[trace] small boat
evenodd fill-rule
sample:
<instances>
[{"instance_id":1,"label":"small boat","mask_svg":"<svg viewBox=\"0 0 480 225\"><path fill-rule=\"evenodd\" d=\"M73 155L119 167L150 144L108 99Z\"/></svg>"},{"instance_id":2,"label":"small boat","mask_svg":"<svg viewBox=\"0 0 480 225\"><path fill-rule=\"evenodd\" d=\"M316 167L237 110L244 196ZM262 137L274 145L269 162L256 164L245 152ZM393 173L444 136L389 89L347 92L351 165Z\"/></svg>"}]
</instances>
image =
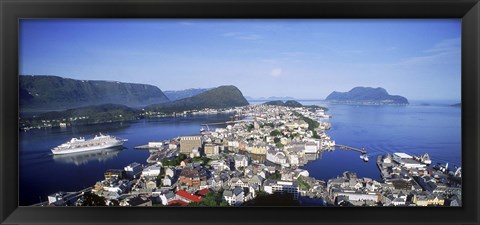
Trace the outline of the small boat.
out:
<instances>
[{"instance_id":1,"label":"small boat","mask_svg":"<svg viewBox=\"0 0 480 225\"><path fill-rule=\"evenodd\" d=\"M359 157L362 159L364 160L362 161L368 162L369 160L368 156L366 154L363 154Z\"/></svg>"}]
</instances>

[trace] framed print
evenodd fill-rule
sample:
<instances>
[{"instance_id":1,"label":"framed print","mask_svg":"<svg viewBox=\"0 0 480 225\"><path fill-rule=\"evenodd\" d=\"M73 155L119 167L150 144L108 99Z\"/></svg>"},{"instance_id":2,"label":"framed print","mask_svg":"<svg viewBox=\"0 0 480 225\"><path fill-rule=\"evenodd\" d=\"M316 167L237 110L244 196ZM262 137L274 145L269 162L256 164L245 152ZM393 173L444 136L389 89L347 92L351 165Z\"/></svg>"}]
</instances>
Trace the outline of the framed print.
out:
<instances>
[{"instance_id":1,"label":"framed print","mask_svg":"<svg viewBox=\"0 0 480 225\"><path fill-rule=\"evenodd\" d=\"M479 1L273 1L140 1L2 1L1 123L0 156L1 161L0 214L2 224L172 224L252 224L333 224L478 224L478 181L479 13Z\"/></svg>"}]
</instances>

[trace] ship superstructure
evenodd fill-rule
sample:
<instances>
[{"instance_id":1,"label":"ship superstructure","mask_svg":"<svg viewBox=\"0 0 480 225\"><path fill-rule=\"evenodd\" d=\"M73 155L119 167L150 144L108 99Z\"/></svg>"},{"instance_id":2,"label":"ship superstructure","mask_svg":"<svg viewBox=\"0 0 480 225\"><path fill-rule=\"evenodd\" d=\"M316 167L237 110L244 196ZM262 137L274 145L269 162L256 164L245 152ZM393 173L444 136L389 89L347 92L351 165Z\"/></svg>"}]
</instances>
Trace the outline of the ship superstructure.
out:
<instances>
[{"instance_id":1,"label":"ship superstructure","mask_svg":"<svg viewBox=\"0 0 480 225\"><path fill-rule=\"evenodd\" d=\"M77 138L73 138L69 141L56 147L51 150L53 154L65 154L82 152L102 149L114 147L121 146L128 140L126 139L120 139L116 137L109 135L105 135L101 133L100 134L91 139L86 140L84 137Z\"/></svg>"}]
</instances>

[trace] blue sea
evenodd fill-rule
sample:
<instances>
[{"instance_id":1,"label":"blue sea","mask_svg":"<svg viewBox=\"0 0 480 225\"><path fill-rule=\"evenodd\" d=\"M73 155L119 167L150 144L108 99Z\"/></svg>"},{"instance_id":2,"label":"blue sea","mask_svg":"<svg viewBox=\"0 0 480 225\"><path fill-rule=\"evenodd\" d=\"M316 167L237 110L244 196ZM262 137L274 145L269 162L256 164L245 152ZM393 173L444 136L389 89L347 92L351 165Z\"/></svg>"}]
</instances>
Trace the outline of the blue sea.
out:
<instances>
[{"instance_id":1,"label":"blue sea","mask_svg":"<svg viewBox=\"0 0 480 225\"><path fill-rule=\"evenodd\" d=\"M76 191L93 185L97 181L102 179L104 171L108 169L120 169L133 162L145 163L149 154L148 150L136 150L135 146L143 145L150 141L156 141L168 139L183 135L198 134L202 124L230 120L230 115L220 115L185 117L169 117L108 124L60 128L36 129L19 133L20 158L19 179L19 205L29 205L48 200L47 196L58 191ZM308 170L311 176L320 179L329 179L340 175L345 171L355 171L359 177L368 177L380 180L379 172L375 164L376 157L381 154L397 152L403 152L414 155L429 153L434 164L438 162L461 166L461 108L448 106L457 102L427 102L419 102L404 106L376 106L330 105L320 101L299 101L305 105L321 105L329 108L327 113L333 116L325 121L332 123L332 128L327 132L336 143L367 150L370 162L366 163L361 160L358 152L337 149L332 152L325 152L317 159L302 167ZM123 150L114 150L100 153L58 157L51 154L50 149L75 137L91 137L97 132L101 132L128 139Z\"/></svg>"},{"instance_id":2,"label":"blue sea","mask_svg":"<svg viewBox=\"0 0 480 225\"><path fill-rule=\"evenodd\" d=\"M326 180L340 175L345 171L355 171L359 177L368 177L381 181L380 175L376 163L377 156L389 153L400 152L418 156L428 153L432 160L432 164L448 162L450 166L461 166L461 107L451 107L452 102L435 102L427 105L421 102L413 102L409 105L405 106L348 105L331 105L320 102L301 102L305 105L312 104L325 106L330 109L326 112L333 117L324 121L332 123L332 128L326 133L339 144L361 149L366 149L370 160L366 163L360 159L360 153L354 151L342 150L338 148L332 152L324 152L319 159L304 166L313 177Z\"/></svg>"}]
</instances>

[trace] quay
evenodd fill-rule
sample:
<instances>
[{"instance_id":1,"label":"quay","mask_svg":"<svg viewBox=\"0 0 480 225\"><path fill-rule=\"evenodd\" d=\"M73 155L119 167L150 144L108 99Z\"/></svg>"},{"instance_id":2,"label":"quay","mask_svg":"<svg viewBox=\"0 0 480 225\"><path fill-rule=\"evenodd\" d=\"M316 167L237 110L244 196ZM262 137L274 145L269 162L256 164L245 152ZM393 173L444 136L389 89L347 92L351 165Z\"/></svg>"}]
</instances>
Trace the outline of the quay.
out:
<instances>
[{"instance_id":1,"label":"quay","mask_svg":"<svg viewBox=\"0 0 480 225\"><path fill-rule=\"evenodd\" d=\"M148 145L135 146L134 149L139 149L154 150L159 150L164 147L160 147L150 146L147 144Z\"/></svg>"},{"instance_id":2,"label":"quay","mask_svg":"<svg viewBox=\"0 0 480 225\"><path fill-rule=\"evenodd\" d=\"M364 149L359 149L343 145L336 144L335 147L337 147L344 150L351 150L359 152L363 154L365 154L368 152Z\"/></svg>"}]
</instances>

